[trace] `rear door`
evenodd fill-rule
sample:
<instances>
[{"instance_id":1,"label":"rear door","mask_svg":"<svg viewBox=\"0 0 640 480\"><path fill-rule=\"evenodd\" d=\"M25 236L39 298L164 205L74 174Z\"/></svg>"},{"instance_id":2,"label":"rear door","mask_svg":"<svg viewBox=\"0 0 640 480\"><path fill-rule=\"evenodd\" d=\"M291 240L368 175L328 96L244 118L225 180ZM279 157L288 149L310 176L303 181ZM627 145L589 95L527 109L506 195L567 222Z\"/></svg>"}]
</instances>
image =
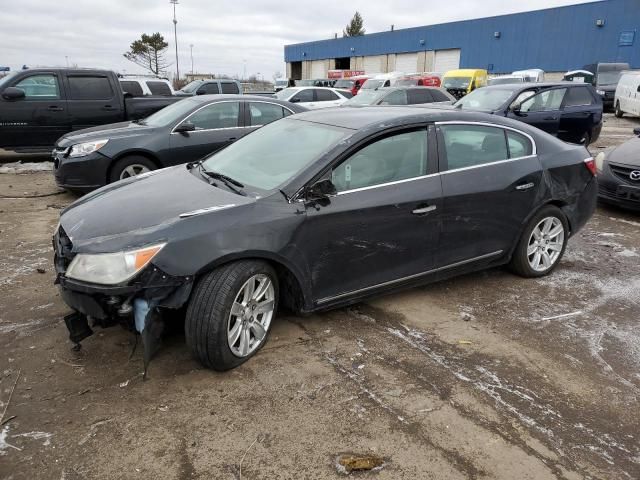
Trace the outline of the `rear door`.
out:
<instances>
[{"instance_id":1,"label":"rear door","mask_svg":"<svg viewBox=\"0 0 640 480\"><path fill-rule=\"evenodd\" d=\"M521 132L488 124L446 122L437 125L443 195L441 243L444 247L439 250L438 266L442 267L465 261L484 258L497 257L508 252L517 239L522 224L532 210L542 179L542 169L535 152L535 145L532 138Z\"/></svg>"},{"instance_id":2,"label":"rear door","mask_svg":"<svg viewBox=\"0 0 640 480\"><path fill-rule=\"evenodd\" d=\"M369 291L384 283L391 284L405 280L409 277L422 274L433 267L438 244L439 232L438 216L441 199L440 177L435 172L435 136L427 134L427 127L398 131L379 137L364 145L333 167L329 175L339 193L324 204L308 204L303 236L307 261L312 274L312 289L319 304L327 303L360 291Z\"/></svg>"},{"instance_id":3,"label":"rear door","mask_svg":"<svg viewBox=\"0 0 640 480\"><path fill-rule=\"evenodd\" d=\"M0 147L46 147L53 146L56 140L70 130L69 116L60 74L56 72L40 72L20 77L7 87L12 86L25 91L25 97L17 100L7 100L0 96Z\"/></svg>"},{"instance_id":4,"label":"rear door","mask_svg":"<svg viewBox=\"0 0 640 480\"><path fill-rule=\"evenodd\" d=\"M67 102L72 129L75 130L113 123L121 121L125 115L121 104L122 94L115 87L107 74L84 73L80 71L76 73L68 73L65 77L65 83L67 94ZM118 89L122 89L117 85Z\"/></svg>"},{"instance_id":5,"label":"rear door","mask_svg":"<svg viewBox=\"0 0 640 480\"><path fill-rule=\"evenodd\" d=\"M567 89L563 87L543 90L533 95L520 103L520 111L515 111L509 110L507 116L514 119L534 126L553 135L557 135L559 130L563 100Z\"/></svg>"},{"instance_id":6,"label":"rear door","mask_svg":"<svg viewBox=\"0 0 640 480\"><path fill-rule=\"evenodd\" d=\"M314 89L315 98L316 106L319 108L325 108L335 106L339 106L347 100L338 95L334 92L330 90L324 89Z\"/></svg>"},{"instance_id":7,"label":"rear door","mask_svg":"<svg viewBox=\"0 0 640 480\"><path fill-rule=\"evenodd\" d=\"M565 141L575 143L583 143L588 136L590 138L592 127L601 121L602 117L602 109L601 105L592 95L588 86L576 86L568 88L564 98L559 127L558 132L558 137Z\"/></svg>"},{"instance_id":8,"label":"rear door","mask_svg":"<svg viewBox=\"0 0 640 480\"><path fill-rule=\"evenodd\" d=\"M312 109L319 108L316 105L315 98L314 89L310 88L304 88L291 97L290 101L294 103L298 103L303 106L307 108Z\"/></svg>"},{"instance_id":9,"label":"rear door","mask_svg":"<svg viewBox=\"0 0 640 480\"><path fill-rule=\"evenodd\" d=\"M198 109L176 125L186 122L191 122L195 127L195 131L182 133L172 132L170 138L171 155L168 155L168 164L179 164L195 160L221 149L243 136L246 132L242 118L241 101L224 101L209 104Z\"/></svg>"}]
</instances>

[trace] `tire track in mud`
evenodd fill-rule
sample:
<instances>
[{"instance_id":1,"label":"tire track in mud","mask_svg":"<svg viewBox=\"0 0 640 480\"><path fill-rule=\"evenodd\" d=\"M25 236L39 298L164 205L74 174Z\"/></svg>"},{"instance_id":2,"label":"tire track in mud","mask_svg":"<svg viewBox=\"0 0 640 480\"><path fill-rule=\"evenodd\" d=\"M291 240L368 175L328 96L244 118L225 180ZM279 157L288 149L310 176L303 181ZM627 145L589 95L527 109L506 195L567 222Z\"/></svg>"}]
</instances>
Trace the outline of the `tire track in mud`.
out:
<instances>
[{"instance_id":1,"label":"tire track in mud","mask_svg":"<svg viewBox=\"0 0 640 480\"><path fill-rule=\"evenodd\" d=\"M503 440L543 463L558 478L565 478L564 469L590 476L584 469L585 464L600 472L616 472L628 479L637 478L640 473L640 451L637 446L626 445L636 441L632 435L617 430L606 432L612 426L603 419L596 426L593 421L600 412L593 410L593 406L581 405L580 399L570 399L551 390L540 377L540 372L525 372L517 367L497 365L495 359L481 355L456 352L453 346L437 340L434 336L403 324L403 315L378 309L367 305L340 311L349 315L349 325L354 321L366 322L366 328L355 331L345 325L344 318L331 322L332 331L341 337L355 340L370 362L382 362L387 368L391 365L410 377L413 381L444 399L448 398L451 382L442 376L443 371L457 380L453 385L471 388L475 395L493 406L505 421L499 422L479 417L476 413L456 403L450 402L458 413L480 427L500 436ZM323 357L342 376L355 383L370 401L393 418L399 426L425 444L437 449L454 465L472 479L482 475L481 470L457 451L452 451L436 443L422 431L422 425L407 420L410 415L384 401L376 391L375 380L372 384L361 371L344 365L349 363L325 350L317 332L307 328L304 321L297 324L319 343ZM397 343L428 359L430 363L417 365L388 353ZM522 432L512 425L513 420L558 456L552 460L530 446L522 436ZM522 386L522 373L526 374L526 386ZM362 339L367 337L371 339L366 348ZM326 315L333 320L332 314Z\"/></svg>"}]
</instances>

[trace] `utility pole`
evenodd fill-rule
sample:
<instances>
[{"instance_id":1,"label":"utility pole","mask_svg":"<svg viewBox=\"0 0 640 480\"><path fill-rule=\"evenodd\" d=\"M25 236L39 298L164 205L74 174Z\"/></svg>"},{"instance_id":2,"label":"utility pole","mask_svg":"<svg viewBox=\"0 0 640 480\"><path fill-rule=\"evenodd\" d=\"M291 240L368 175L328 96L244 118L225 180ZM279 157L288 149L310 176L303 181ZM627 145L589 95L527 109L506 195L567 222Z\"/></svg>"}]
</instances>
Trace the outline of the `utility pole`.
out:
<instances>
[{"instance_id":1,"label":"utility pole","mask_svg":"<svg viewBox=\"0 0 640 480\"><path fill-rule=\"evenodd\" d=\"M247 60L245 59L243 59L243 80L246 81L247 77Z\"/></svg>"},{"instance_id":2,"label":"utility pole","mask_svg":"<svg viewBox=\"0 0 640 480\"><path fill-rule=\"evenodd\" d=\"M190 44L190 48L191 62L191 72L192 76L194 72L193 55L193 49L194 45L192 44Z\"/></svg>"},{"instance_id":3,"label":"utility pole","mask_svg":"<svg viewBox=\"0 0 640 480\"><path fill-rule=\"evenodd\" d=\"M180 2L177 0L169 0L169 3L173 5L173 9L174 39L175 45L176 67L176 81L180 81L179 67L178 54L177 31L176 7L176 5Z\"/></svg>"}]
</instances>

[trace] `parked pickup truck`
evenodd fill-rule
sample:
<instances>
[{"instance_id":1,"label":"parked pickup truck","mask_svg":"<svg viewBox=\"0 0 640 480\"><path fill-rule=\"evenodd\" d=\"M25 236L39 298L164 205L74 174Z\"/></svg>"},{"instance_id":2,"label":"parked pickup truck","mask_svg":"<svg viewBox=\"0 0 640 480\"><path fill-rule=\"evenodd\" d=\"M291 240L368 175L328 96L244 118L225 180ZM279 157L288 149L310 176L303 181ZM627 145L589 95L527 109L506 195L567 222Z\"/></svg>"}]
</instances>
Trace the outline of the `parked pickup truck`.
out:
<instances>
[{"instance_id":1,"label":"parked pickup truck","mask_svg":"<svg viewBox=\"0 0 640 480\"><path fill-rule=\"evenodd\" d=\"M116 73L107 70L46 68L48 69L32 69L14 72L0 79L0 148L20 152L34 152L49 151L59 137L71 131L107 124L144 118L171 103L181 100L181 98L163 96L153 97L131 98L123 93Z\"/></svg>"}]
</instances>

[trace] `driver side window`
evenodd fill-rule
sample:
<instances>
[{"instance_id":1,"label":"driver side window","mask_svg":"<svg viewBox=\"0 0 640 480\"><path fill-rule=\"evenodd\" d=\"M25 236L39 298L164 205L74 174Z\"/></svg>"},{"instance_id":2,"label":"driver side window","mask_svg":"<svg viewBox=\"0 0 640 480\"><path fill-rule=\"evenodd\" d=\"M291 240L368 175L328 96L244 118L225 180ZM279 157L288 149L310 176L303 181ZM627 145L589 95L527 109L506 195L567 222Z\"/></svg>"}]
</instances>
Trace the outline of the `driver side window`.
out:
<instances>
[{"instance_id":1,"label":"driver side window","mask_svg":"<svg viewBox=\"0 0 640 480\"><path fill-rule=\"evenodd\" d=\"M562 88L560 89L555 89L547 90L532 96L521 103L520 112L535 112L560 110L561 105L567 88Z\"/></svg>"},{"instance_id":2,"label":"driver side window","mask_svg":"<svg viewBox=\"0 0 640 480\"><path fill-rule=\"evenodd\" d=\"M25 99L30 100L54 100L60 98L57 76L50 74L41 74L39 75L32 75L25 78L15 85L15 88L22 89L25 93Z\"/></svg>"},{"instance_id":3,"label":"driver side window","mask_svg":"<svg viewBox=\"0 0 640 480\"><path fill-rule=\"evenodd\" d=\"M342 192L421 176L426 174L427 164L427 132L425 128L420 130L402 133L381 139L364 147L346 160L332 171L331 179L338 192Z\"/></svg>"}]
</instances>

